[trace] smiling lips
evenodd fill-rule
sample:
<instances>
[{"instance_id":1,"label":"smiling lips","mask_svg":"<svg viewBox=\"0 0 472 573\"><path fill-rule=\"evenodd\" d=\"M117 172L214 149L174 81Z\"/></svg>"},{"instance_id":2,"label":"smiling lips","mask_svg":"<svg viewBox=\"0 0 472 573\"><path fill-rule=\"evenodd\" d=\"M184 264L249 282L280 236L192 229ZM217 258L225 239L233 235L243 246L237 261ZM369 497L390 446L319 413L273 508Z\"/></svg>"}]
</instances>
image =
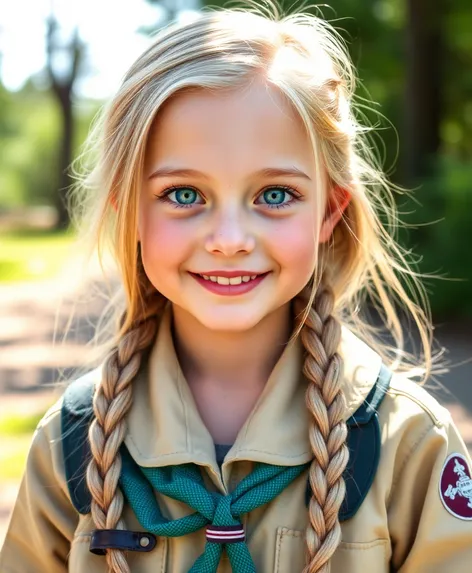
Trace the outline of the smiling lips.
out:
<instances>
[{"instance_id":1,"label":"smiling lips","mask_svg":"<svg viewBox=\"0 0 472 573\"><path fill-rule=\"evenodd\" d=\"M225 271L221 270L215 270L202 273L192 273L202 277L206 280L210 280L221 285L238 285L243 282L246 283L266 273L262 273L246 270Z\"/></svg>"},{"instance_id":2,"label":"smiling lips","mask_svg":"<svg viewBox=\"0 0 472 573\"><path fill-rule=\"evenodd\" d=\"M204 272L197 272L192 274L197 274L203 276L203 275L207 276L222 277L232 278L242 276L256 276L261 275L267 273L247 270L236 270L232 271L216 270Z\"/></svg>"},{"instance_id":3,"label":"smiling lips","mask_svg":"<svg viewBox=\"0 0 472 573\"><path fill-rule=\"evenodd\" d=\"M208 274L190 273L197 281L208 290L216 294L225 295L234 295L243 294L255 288L270 272L260 274L244 270L242 271L209 271Z\"/></svg>"}]
</instances>

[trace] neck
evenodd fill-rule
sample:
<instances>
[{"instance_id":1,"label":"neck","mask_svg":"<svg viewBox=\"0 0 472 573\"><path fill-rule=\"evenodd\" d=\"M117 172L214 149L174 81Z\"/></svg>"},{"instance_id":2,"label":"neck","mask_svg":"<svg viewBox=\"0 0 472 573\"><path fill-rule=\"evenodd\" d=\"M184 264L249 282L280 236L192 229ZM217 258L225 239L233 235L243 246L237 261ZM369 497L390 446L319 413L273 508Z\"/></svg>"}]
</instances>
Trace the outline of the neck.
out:
<instances>
[{"instance_id":1,"label":"neck","mask_svg":"<svg viewBox=\"0 0 472 573\"><path fill-rule=\"evenodd\" d=\"M184 376L191 385L200 382L220 387L237 387L242 390L257 387L262 389L283 351L292 331L292 322L290 302L267 316L250 330L241 332L225 332L209 330L191 315L180 307L173 305L173 315L172 328L175 347Z\"/></svg>"}]
</instances>

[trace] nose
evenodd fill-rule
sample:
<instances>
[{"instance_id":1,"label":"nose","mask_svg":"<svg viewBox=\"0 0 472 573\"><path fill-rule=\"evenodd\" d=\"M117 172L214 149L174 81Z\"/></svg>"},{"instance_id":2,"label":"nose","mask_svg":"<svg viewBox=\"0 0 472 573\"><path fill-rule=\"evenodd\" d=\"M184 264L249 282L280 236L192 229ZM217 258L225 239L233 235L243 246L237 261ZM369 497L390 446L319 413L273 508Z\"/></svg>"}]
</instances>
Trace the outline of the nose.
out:
<instances>
[{"instance_id":1,"label":"nose","mask_svg":"<svg viewBox=\"0 0 472 573\"><path fill-rule=\"evenodd\" d=\"M215 213L214 219L209 223L208 234L206 238L206 249L212 253L219 253L229 257L241 252L250 252L254 249L255 243L255 238L250 228L249 216L243 212L241 208L236 205L227 205L222 209Z\"/></svg>"}]
</instances>

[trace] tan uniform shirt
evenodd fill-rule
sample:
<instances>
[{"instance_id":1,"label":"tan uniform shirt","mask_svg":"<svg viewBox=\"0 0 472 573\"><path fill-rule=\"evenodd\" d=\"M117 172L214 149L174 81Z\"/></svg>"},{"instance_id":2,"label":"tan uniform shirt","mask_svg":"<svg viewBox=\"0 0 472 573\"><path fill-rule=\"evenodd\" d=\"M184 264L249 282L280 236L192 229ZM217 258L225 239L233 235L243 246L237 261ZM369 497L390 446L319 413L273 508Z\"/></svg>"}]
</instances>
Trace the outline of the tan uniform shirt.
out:
<instances>
[{"instance_id":1,"label":"tan uniform shirt","mask_svg":"<svg viewBox=\"0 0 472 573\"><path fill-rule=\"evenodd\" d=\"M379 409L382 447L379 466L372 486L355 516L342 523L342 541L332 560L331 573L391 573L464 573L472 571L472 520L453 515L441 499L440 481L445 462L451 454L458 453L465 457L463 469L449 475L449 491L443 497L451 507L472 508L472 483L470 479L470 458L447 410L416 384L402 377L394 376L390 388ZM202 466L209 485L223 493L230 492L251 469L254 461L284 465L298 465L309 461L312 456L308 439L308 415L304 401L306 382L301 374L302 351L299 341L287 347L275 367L259 400L237 437L220 470L216 461L213 441L199 415L191 393L180 369L172 342L169 309L165 314L147 366L134 382L134 396L125 444L138 465L153 467L193 462ZM78 514L71 503L65 478L61 445L60 400L46 414L35 432L21 486L0 558L0 573L106 573L105 558L89 552L90 532L95 529L91 516ZM302 571L304 564L304 531L307 525L305 498L307 476L306 471L273 501L243 516L248 546L258 573L294 573ZM128 552L128 559L132 573L186 573L205 548L204 529L179 538L158 538L156 548L148 553ZM381 362L379 356L344 328L340 351L345 361L344 387L348 408L346 419L362 404L377 378ZM175 519L195 511L184 504L157 493L160 506L166 518ZM129 530L143 530L129 506L125 505L124 518ZM231 568L224 554L217 573L229 573Z\"/></svg>"}]
</instances>

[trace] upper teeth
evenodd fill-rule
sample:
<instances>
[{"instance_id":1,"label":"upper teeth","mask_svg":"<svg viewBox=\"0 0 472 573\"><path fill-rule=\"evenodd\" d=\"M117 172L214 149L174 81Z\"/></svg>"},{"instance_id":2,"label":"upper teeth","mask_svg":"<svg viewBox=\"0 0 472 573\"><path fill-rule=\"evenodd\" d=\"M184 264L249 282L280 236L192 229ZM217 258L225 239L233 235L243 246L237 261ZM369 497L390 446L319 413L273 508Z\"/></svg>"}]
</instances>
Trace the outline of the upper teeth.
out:
<instances>
[{"instance_id":1,"label":"upper teeth","mask_svg":"<svg viewBox=\"0 0 472 573\"><path fill-rule=\"evenodd\" d=\"M255 279L258 275L248 276L242 276L229 278L227 277L212 276L200 275L206 280L210 280L219 284L224 285L237 285L242 283L240 282L247 282L250 280Z\"/></svg>"}]
</instances>

